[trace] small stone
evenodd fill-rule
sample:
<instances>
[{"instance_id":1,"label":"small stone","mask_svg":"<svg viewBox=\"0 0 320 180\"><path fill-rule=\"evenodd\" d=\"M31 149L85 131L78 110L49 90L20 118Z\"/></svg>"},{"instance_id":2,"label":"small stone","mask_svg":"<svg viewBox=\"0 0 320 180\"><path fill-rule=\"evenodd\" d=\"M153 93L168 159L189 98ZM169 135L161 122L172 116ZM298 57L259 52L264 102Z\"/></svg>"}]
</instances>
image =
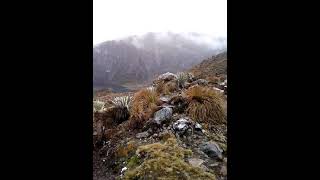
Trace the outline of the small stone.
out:
<instances>
[{"instance_id":1,"label":"small stone","mask_svg":"<svg viewBox=\"0 0 320 180\"><path fill-rule=\"evenodd\" d=\"M125 167L121 169L121 174L128 169L126 168L128 167Z\"/></svg>"},{"instance_id":2,"label":"small stone","mask_svg":"<svg viewBox=\"0 0 320 180\"><path fill-rule=\"evenodd\" d=\"M204 79L199 79L195 81L191 84L207 85L208 85L208 81Z\"/></svg>"},{"instance_id":3,"label":"small stone","mask_svg":"<svg viewBox=\"0 0 320 180\"><path fill-rule=\"evenodd\" d=\"M202 128L201 124L197 123L195 125L195 130L202 130Z\"/></svg>"},{"instance_id":4,"label":"small stone","mask_svg":"<svg viewBox=\"0 0 320 180\"><path fill-rule=\"evenodd\" d=\"M145 138L147 138L149 135L150 134L146 131L141 133L136 134L136 138L140 139Z\"/></svg>"},{"instance_id":5,"label":"small stone","mask_svg":"<svg viewBox=\"0 0 320 180\"><path fill-rule=\"evenodd\" d=\"M210 167L214 167L218 166L218 163L214 163L209 165Z\"/></svg>"},{"instance_id":6,"label":"small stone","mask_svg":"<svg viewBox=\"0 0 320 180\"><path fill-rule=\"evenodd\" d=\"M209 157L214 158L222 159L222 155L223 149L222 151L218 144L212 141L208 142L207 142L200 145L200 149L209 156Z\"/></svg>"},{"instance_id":7,"label":"small stone","mask_svg":"<svg viewBox=\"0 0 320 180\"><path fill-rule=\"evenodd\" d=\"M167 103L170 99L169 97L163 96L159 98L161 99L160 100Z\"/></svg>"},{"instance_id":8,"label":"small stone","mask_svg":"<svg viewBox=\"0 0 320 180\"><path fill-rule=\"evenodd\" d=\"M191 158L189 159L188 160L188 161L191 165L195 167L199 167L203 164L204 160L196 158Z\"/></svg>"}]
</instances>

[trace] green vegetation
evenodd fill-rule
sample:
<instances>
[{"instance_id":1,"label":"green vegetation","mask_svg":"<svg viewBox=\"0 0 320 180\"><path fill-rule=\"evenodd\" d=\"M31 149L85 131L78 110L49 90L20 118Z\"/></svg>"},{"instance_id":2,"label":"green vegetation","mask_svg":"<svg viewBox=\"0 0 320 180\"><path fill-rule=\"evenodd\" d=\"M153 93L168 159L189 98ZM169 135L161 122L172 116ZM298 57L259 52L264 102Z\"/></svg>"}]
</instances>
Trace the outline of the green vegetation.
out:
<instances>
[{"instance_id":1,"label":"green vegetation","mask_svg":"<svg viewBox=\"0 0 320 180\"><path fill-rule=\"evenodd\" d=\"M215 176L213 174L205 172L202 169L192 166L183 160L185 158L192 155L192 151L184 149L178 146L175 138L169 138L164 144L158 143L151 144L138 147L136 153L140 158L143 161L142 164L136 163L130 163L134 166L129 167L129 170L125 173L124 178L128 180L135 179L183 179L208 179L215 180ZM130 160L136 162L139 160Z\"/></svg>"}]
</instances>

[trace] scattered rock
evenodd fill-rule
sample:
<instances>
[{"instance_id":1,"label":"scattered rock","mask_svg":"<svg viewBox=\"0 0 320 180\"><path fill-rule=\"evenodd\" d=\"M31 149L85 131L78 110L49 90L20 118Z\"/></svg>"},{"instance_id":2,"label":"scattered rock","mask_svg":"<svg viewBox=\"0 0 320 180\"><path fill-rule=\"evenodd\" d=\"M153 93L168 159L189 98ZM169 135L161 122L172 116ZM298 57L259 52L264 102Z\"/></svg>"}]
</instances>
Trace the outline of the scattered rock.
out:
<instances>
[{"instance_id":1,"label":"scattered rock","mask_svg":"<svg viewBox=\"0 0 320 180\"><path fill-rule=\"evenodd\" d=\"M123 177L124 172L129 168L125 167L121 169L121 172L120 177Z\"/></svg>"},{"instance_id":2,"label":"scattered rock","mask_svg":"<svg viewBox=\"0 0 320 180\"><path fill-rule=\"evenodd\" d=\"M154 134L153 133L152 138L157 138L158 136L158 134Z\"/></svg>"},{"instance_id":3,"label":"scattered rock","mask_svg":"<svg viewBox=\"0 0 320 180\"><path fill-rule=\"evenodd\" d=\"M167 107L165 107L160 110L156 112L155 111L154 119L157 124L162 124L163 122L172 118L172 112L173 112L171 108Z\"/></svg>"},{"instance_id":4,"label":"scattered rock","mask_svg":"<svg viewBox=\"0 0 320 180\"><path fill-rule=\"evenodd\" d=\"M224 90L214 87L213 88L213 89L221 93L224 93Z\"/></svg>"},{"instance_id":5,"label":"scattered rock","mask_svg":"<svg viewBox=\"0 0 320 180\"><path fill-rule=\"evenodd\" d=\"M204 160L196 158L191 158L189 159L188 160L188 161L191 165L195 167L199 167L203 164Z\"/></svg>"},{"instance_id":6,"label":"scattered rock","mask_svg":"<svg viewBox=\"0 0 320 180\"><path fill-rule=\"evenodd\" d=\"M197 123L195 125L195 130L200 131L202 131L202 127L201 124Z\"/></svg>"},{"instance_id":7,"label":"scattered rock","mask_svg":"<svg viewBox=\"0 0 320 180\"><path fill-rule=\"evenodd\" d=\"M188 119L182 118L178 120L173 124L172 128L173 126L173 129L177 134L182 135L186 134L186 132L189 132L187 131L192 129L191 125L192 123L187 120Z\"/></svg>"},{"instance_id":8,"label":"scattered rock","mask_svg":"<svg viewBox=\"0 0 320 180\"><path fill-rule=\"evenodd\" d=\"M218 163L212 163L214 164L210 164L209 167L215 167L219 165Z\"/></svg>"},{"instance_id":9,"label":"scattered rock","mask_svg":"<svg viewBox=\"0 0 320 180\"><path fill-rule=\"evenodd\" d=\"M176 106L171 105L164 103L166 104L162 104L161 107L162 108L166 108L166 107L170 108L174 108Z\"/></svg>"},{"instance_id":10,"label":"scattered rock","mask_svg":"<svg viewBox=\"0 0 320 180\"><path fill-rule=\"evenodd\" d=\"M160 100L166 103L169 102L170 98L171 97L163 96L159 98L161 99Z\"/></svg>"},{"instance_id":11,"label":"scattered rock","mask_svg":"<svg viewBox=\"0 0 320 180\"><path fill-rule=\"evenodd\" d=\"M136 134L136 138L141 139L141 138L145 138L149 137L149 135L148 131L144 131L146 132L143 132Z\"/></svg>"},{"instance_id":12,"label":"scattered rock","mask_svg":"<svg viewBox=\"0 0 320 180\"><path fill-rule=\"evenodd\" d=\"M191 84L195 85L193 84L204 85L208 85L208 81L204 79L199 79L195 81Z\"/></svg>"},{"instance_id":13,"label":"scattered rock","mask_svg":"<svg viewBox=\"0 0 320 180\"><path fill-rule=\"evenodd\" d=\"M209 156L209 157L214 158L222 159L222 152L223 152L218 145L218 144L212 141L208 142L207 142L200 145L200 150L201 150Z\"/></svg>"}]
</instances>

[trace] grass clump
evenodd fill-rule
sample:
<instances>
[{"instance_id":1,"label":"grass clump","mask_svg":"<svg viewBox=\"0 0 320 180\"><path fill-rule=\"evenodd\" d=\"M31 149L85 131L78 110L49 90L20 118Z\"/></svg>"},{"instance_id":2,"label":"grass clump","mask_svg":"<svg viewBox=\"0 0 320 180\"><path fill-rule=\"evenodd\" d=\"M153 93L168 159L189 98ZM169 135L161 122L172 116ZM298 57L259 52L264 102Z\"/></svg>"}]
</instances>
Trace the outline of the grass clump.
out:
<instances>
[{"instance_id":1,"label":"grass clump","mask_svg":"<svg viewBox=\"0 0 320 180\"><path fill-rule=\"evenodd\" d=\"M187 150L179 147L175 139L170 137L164 144L158 143L151 144L138 147L136 153L140 158L143 163L129 169L124 175L124 179L130 180L133 179L189 179L208 179L215 180L215 176L213 174L205 172L201 168L191 166L191 165L184 161L184 158L189 156L192 154L192 150Z\"/></svg>"},{"instance_id":2,"label":"grass clump","mask_svg":"<svg viewBox=\"0 0 320 180\"><path fill-rule=\"evenodd\" d=\"M131 129L138 129L142 127L143 127L144 122L146 122L153 115L156 110L158 110L158 106L160 102L158 93L154 90L148 89L143 89L134 94L132 103L132 107L130 110L130 116L128 126Z\"/></svg>"},{"instance_id":3,"label":"grass clump","mask_svg":"<svg viewBox=\"0 0 320 180\"><path fill-rule=\"evenodd\" d=\"M177 83L174 81L170 81L168 82L161 82L157 84L156 88L156 92L159 94L169 95L174 92L178 89Z\"/></svg>"},{"instance_id":4,"label":"grass clump","mask_svg":"<svg viewBox=\"0 0 320 180\"><path fill-rule=\"evenodd\" d=\"M196 86L194 86L187 89L186 93L188 101L188 107L186 110L187 114L193 119L201 123L206 123L210 125L220 124L226 122L226 115L223 109L221 95L218 94L218 93L211 89L206 87Z\"/></svg>"}]
</instances>

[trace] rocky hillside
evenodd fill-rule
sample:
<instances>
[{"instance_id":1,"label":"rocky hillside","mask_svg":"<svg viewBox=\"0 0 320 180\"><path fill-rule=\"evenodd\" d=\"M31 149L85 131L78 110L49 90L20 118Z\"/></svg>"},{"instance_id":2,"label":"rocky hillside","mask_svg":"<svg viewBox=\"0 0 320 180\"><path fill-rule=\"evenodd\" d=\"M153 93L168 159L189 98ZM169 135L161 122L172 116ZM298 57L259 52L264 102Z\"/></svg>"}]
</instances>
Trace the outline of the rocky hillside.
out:
<instances>
[{"instance_id":1,"label":"rocky hillside","mask_svg":"<svg viewBox=\"0 0 320 180\"><path fill-rule=\"evenodd\" d=\"M201 78L209 80L213 78L214 77L226 77L227 75L227 53L226 51L210 58L204 60L199 64L194 67L190 70L197 78Z\"/></svg>"},{"instance_id":2,"label":"rocky hillside","mask_svg":"<svg viewBox=\"0 0 320 180\"><path fill-rule=\"evenodd\" d=\"M186 72L174 74L168 72L159 76L153 81L152 86L128 93L120 93L100 92L95 95L93 106L93 133L94 145L93 159L95 180L111 179L199 179L226 180L227 174L227 96L224 89L219 89L209 81L198 77Z\"/></svg>"},{"instance_id":3,"label":"rocky hillside","mask_svg":"<svg viewBox=\"0 0 320 180\"><path fill-rule=\"evenodd\" d=\"M127 83L134 83L132 84L149 82L158 75L167 72L176 72L186 70L199 63L203 59L209 57L213 54L217 53L220 49L225 47L225 39L211 39L195 33L186 35L175 34L171 33L149 33L142 36L134 36L118 40L105 42L98 45L93 48L93 81L94 87L98 87L111 88L115 87L119 89ZM208 43L202 43L205 39L209 40Z\"/></svg>"}]
</instances>

